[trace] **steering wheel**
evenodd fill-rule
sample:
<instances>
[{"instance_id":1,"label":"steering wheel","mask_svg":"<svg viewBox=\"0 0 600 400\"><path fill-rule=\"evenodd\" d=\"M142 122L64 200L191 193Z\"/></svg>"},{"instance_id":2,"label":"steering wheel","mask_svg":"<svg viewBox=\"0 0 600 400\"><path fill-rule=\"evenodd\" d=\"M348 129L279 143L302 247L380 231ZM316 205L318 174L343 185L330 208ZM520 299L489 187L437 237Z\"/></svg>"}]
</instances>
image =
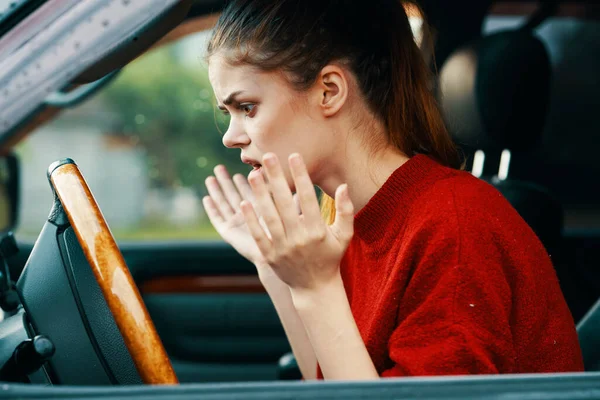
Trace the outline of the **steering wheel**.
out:
<instances>
[{"instance_id":1,"label":"steering wheel","mask_svg":"<svg viewBox=\"0 0 600 400\"><path fill-rule=\"evenodd\" d=\"M137 370L143 381L148 384L177 384L178 380L165 350L122 255L95 199L77 166L71 159L64 159L52 165L48 171L49 179L59 199L100 288Z\"/></svg>"}]
</instances>

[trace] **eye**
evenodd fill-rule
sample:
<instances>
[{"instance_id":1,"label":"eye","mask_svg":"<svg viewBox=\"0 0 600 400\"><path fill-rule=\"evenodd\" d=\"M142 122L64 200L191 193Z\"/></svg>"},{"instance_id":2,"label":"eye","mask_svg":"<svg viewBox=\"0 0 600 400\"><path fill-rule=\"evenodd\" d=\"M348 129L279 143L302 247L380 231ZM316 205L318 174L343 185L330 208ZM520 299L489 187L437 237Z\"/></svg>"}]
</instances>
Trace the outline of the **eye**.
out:
<instances>
[{"instance_id":1,"label":"eye","mask_svg":"<svg viewBox=\"0 0 600 400\"><path fill-rule=\"evenodd\" d=\"M244 104L241 104L239 108L249 117L253 117L256 111L256 105L248 103Z\"/></svg>"}]
</instances>

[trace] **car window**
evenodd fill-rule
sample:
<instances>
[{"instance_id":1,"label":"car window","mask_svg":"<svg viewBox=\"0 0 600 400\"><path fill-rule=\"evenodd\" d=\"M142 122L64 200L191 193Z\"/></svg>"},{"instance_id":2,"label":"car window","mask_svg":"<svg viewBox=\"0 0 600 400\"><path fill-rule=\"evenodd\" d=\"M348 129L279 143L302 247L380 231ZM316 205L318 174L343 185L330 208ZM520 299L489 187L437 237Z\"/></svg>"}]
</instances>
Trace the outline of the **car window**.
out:
<instances>
[{"instance_id":1,"label":"car window","mask_svg":"<svg viewBox=\"0 0 600 400\"><path fill-rule=\"evenodd\" d=\"M52 203L51 191L46 178L46 170L51 163L62 158L72 158L80 167L116 239L125 240L220 239L205 214L200 200L206 194L204 181L216 164L225 164L232 173L249 173L249 168L240 162L238 151L227 149L222 145L221 137L227 126L226 118L214 106L214 98L203 59L203 51L210 32L206 30L151 51L127 66L114 81L97 95L82 104L63 112L55 120L41 126L18 145L17 150L22 165L21 206L17 235L21 239L36 239L47 217ZM422 19L414 8L409 14L416 41L421 39Z\"/></svg>"},{"instance_id":2,"label":"car window","mask_svg":"<svg viewBox=\"0 0 600 400\"><path fill-rule=\"evenodd\" d=\"M201 32L147 53L126 67L115 80L99 94L79 106L65 111L53 121L40 127L16 147L22 164L21 209L17 233L21 239L36 238L48 214L53 200L45 171L53 161L67 157L72 158L79 166L117 240L214 239L219 238L204 214L201 199L205 192L204 181L216 164L225 163L232 173L246 172L250 169L239 161L239 152L224 148L221 142L221 133L226 125L225 117L215 111L213 97L202 55L209 32Z\"/></svg>"}]
</instances>

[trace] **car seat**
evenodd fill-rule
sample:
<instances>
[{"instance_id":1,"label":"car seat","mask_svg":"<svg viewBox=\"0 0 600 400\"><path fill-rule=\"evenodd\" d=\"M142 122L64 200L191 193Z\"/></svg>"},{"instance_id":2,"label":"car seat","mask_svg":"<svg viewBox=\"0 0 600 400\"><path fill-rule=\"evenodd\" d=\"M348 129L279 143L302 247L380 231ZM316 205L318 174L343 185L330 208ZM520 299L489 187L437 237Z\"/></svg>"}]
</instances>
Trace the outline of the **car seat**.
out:
<instances>
[{"instance_id":1,"label":"car seat","mask_svg":"<svg viewBox=\"0 0 600 400\"><path fill-rule=\"evenodd\" d=\"M541 139L548 109L551 75L549 57L543 44L528 28L509 31L504 31L481 38L455 51L441 68L437 90L441 108L448 127L455 140L463 149L469 161L468 165L474 175L490 182L503 194L535 232L551 256L559 250L563 225L563 207L545 188L533 183L509 178L510 160L527 157Z\"/></svg>"}]
</instances>

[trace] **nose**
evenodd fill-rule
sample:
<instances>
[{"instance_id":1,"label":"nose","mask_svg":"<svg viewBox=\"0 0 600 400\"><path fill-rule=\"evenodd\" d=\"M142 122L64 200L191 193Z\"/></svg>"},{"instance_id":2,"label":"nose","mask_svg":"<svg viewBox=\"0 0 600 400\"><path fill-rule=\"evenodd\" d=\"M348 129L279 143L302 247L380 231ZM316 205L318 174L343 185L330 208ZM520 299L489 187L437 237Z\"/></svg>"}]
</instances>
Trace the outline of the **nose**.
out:
<instances>
[{"instance_id":1,"label":"nose","mask_svg":"<svg viewBox=\"0 0 600 400\"><path fill-rule=\"evenodd\" d=\"M222 141L224 146L228 148L240 148L246 146L250 143L250 139L243 129L235 124L231 123L223 136Z\"/></svg>"}]
</instances>

